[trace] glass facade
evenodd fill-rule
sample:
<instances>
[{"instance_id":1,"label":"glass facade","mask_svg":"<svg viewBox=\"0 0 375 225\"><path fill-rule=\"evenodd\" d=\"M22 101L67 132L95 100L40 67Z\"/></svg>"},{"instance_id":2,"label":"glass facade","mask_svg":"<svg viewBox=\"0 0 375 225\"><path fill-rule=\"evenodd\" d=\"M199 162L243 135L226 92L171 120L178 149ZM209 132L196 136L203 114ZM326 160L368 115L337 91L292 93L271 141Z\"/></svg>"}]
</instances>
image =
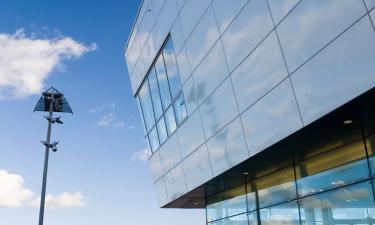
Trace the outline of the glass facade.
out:
<instances>
[{"instance_id":1,"label":"glass facade","mask_svg":"<svg viewBox=\"0 0 375 225\"><path fill-rule=\"evenodd\" d=\"M259 172L259 168L275 157L271 155L249 167L258 173L241 182L241 190L222 190L222 197L206 196L201 190L205 187L223 187L222 183L214 181L225 179L227 173L247 162L260 157L291 136L306 129L354 99L375 88L375 0L207 0L144 0L142 4L125 50L125 55L134 96L136 97L151 155L149 162L158 196L160 206L182 208L207 207L208 224L372 224L373 212L371 201L373 197L371 181L375 173L374 147L375 139L362 123L364 133L360 135L366 144L340 126L332 125L335 129L325 127L316 132L326 134L318 137L302 138L290 162L280 165L276 161L277 170L265 169ZM232 185L239 180L233 178ZM350 193L340 198L336 196Z\"/></svg>"}]
</instances>

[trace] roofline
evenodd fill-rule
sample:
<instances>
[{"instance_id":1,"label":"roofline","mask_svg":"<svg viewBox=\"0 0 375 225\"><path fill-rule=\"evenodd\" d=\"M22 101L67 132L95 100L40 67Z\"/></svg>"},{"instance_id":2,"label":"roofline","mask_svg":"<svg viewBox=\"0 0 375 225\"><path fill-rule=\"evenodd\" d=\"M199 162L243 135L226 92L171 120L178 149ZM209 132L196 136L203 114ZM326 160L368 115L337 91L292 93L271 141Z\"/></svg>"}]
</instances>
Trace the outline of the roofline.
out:
<instances>
[{"instance_id":1,"label":"roofline","mask_svg":"<svg viewBox=\"0 0 375 225\"><path fill-rule=\"evenodd\" d=\"M144 2L144 0L141 0L141 3L137 11L137 13L134 21L130 32L125 45L124 49L124 53L125 53L128 47L131 35L132 35L135 25L137 21L142 7Z\"/></svg>"}]
</instances>

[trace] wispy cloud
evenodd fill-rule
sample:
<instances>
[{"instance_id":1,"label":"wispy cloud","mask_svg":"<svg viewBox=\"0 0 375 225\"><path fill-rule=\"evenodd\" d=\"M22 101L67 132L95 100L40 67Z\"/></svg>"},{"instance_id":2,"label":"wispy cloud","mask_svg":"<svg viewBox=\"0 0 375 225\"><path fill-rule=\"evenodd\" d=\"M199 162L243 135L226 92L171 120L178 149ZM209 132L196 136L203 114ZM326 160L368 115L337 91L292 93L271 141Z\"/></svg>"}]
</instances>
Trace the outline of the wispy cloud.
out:
<instances>
[{"instance_id":1,"label":"wispy cloud","mask_svg":"<svg viewBox=\"0 0 375 225\"><path fill-rule=\"evenodd\" d=\"M147 162L148 159L150 155L149 151L146 147L145 149L138 151L132 154L131 160L137 162Z\"/></svg>"},{"instance_id":2,"label":"wispy cloud","mask_svg":"<svg viewBox=\"0 0 375 225\"><path fill-rule=\"evenodd\" d=\"M21 175L9 173L7 170L1 169L0 172L0 207L5 208L33 207L39 207L40 201L40 196L35 198L35 194L29 189L24 186L24 180ZM62 208L66 208L81 207L85 205L84 199L83 195L79 192L63 192L62 194L54 196L51 194L46 194L46 208L51 208L55 209Z\"/></svg>"},{"instance_id":3,"label":"wispy cloud","mask_svg":"<svg viewBox=\"0 0 375 225\"><path fill-rule=\"evenodd\" d=\"M97 123L98 126L107 127L111 127L117 129L121 129L125 128L128 130L132 130L136 127L130 124L127 124L117 116L116 112L115 112L119 105L115 102L111 102L111 103L99 105L89 110L89 114L96 114L100 116Z\"/></svg>"},{"instance_id":4,"label":"wispy cloud","mask_svg":"<svg viewBox=\"0 0 375 225\"><path fill-rule=\"evenodd\" d=\"M14 34L0 33L0 99L17 99L40 93L44 86L44 82L52 71L63 68L62 61L66 59L78 58L85 53L96 50L97 47L95 43L88 45L78 42L70 37L59 36L51 39L39 39L33 35L27 37L23 29L18 29Z\"/></svg>"},{"instance_id":5,"label":"wispy cloud","mask_svg":"<svg viewBox=\"0 0 375 225\"><path fill-rule=\"evenodd\" d=\"M104 110L108 110L115 109L117 106L118 105L114 102L112 102L108 104L103 104L99 106L97 106L89 110L89 113L92 114L93 114L104 111Z\"/></svg>"}]
</instances>

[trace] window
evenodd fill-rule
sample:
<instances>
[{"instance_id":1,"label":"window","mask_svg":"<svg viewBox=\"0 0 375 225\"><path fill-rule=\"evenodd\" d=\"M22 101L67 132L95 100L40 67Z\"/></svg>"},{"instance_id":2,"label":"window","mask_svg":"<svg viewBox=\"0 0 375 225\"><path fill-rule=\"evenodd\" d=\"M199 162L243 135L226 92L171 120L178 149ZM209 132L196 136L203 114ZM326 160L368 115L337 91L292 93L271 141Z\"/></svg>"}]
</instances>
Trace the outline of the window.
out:
<instances>
[{"instance_id":1,"label":"window","mask_svg":"<svg viewBox=\"0 0 375 225\"><path fill-rule=\"evenodd\" d=\"M154 63L151 67L141 87L137 96L137 100L139 105L139 109L143 120L146 137L150 146L151 151L154 152L158 149L177 128L177 126L181 124L187 116L185 101L182 91L182 87L177 65L172 39L168 38L164 46L158 55Z\"/></svg>"}]
</instances>

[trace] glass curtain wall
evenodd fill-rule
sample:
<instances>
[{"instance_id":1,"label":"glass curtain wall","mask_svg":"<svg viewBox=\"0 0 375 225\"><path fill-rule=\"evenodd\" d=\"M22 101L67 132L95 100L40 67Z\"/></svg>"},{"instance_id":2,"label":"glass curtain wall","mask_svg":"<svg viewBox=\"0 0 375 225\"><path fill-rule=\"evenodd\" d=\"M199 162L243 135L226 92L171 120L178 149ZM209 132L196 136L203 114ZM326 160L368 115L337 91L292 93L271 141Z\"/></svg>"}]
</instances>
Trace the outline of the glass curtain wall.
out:
<instances>
[{"instance_id":1,"label":"glass curtain wall","mask_svg":"<svg viewBox=\"0 0 375 225\"><path fill-rule=\"evenodd\" d=\"M273 172L267 175L249 180L245 176L243 184L227 191L207 197L207 203L206 212L208 225L248 225L259 224L272 225L286 224L295 225L332 225L337 224L354 225L375 224L375 213L374 190L375 167L373 155L375 148L375 135L369 135L346 143L332 149L325 149L318 154L308 155L293 162L287 167ZM299 152L306 149L298 149Z\"/></svg>"},{"instance_id":2,"label":"glass curtain wall","mask_svg":"<svg viewBox=\"0 0 375 225\"><path fill-rule=\"evenodd\" d=\"M151 66L147 75L137 94L137 100L144 126L146 140L152 153L156 151L168 138L187 117L187 113L185 103L185 99L182 92L182 87L174 50L172 39L168 37L156 59L154 64Z\"/></svg>"}]
</instances>

